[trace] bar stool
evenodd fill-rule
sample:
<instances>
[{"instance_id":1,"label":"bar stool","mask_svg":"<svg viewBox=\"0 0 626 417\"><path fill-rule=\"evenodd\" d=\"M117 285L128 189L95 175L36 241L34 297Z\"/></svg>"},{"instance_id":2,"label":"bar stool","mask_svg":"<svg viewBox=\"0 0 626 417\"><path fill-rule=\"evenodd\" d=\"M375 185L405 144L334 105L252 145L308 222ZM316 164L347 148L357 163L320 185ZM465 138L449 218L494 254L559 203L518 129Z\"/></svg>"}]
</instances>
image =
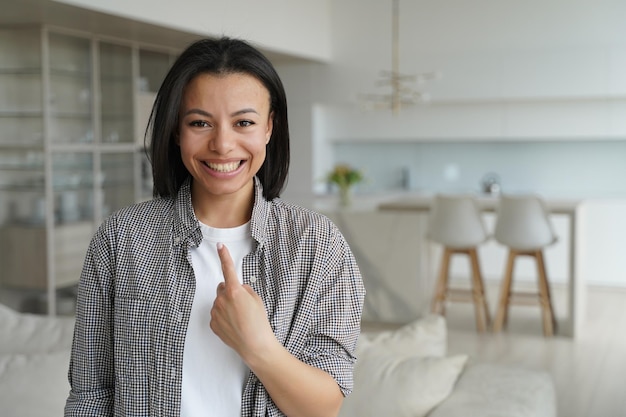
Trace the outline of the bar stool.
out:
<instances>
[{"instance_id":1,"label":"bar stool","mask_svg":"<svg viewBox=\"0 0 626 417\"><path fill-rule=\"evenodd\" d=\"M500 299L493 327L493 332L499 332L507 322L510 304L534 304L538 302L542 310L543 332L545 336L552 336L556 330L556 324L544 259L543 252L544 248L556 242L557 238L544 203L540 197L533 195L501 195L498 207L494 236L497 241L509 248L508 257L503 281L501 285ZM515 259L520 256L529 256L535 259L538 275L537 280L538 292L513 292L512 288Z\"/></svg>"},{"instance_id":2,"label":"bar stool","mask_svg":"<svg viewBox=\"0 0 626 417\"><path fill-rule=\"evenodd\" d=\"M434 198L430 213L427 231L427 238L443 246L443 253L440 270L431 307L431 311L436 314L445 315L445 301L469 301L474 303L477 331L484 332L489 326L491 321L477 252L477 247L489 238L478 206L474 197L470 195L444 195L438 194ZM452 256L457 254L463 254L469 257L472 273L470 290L450 288L449 283L449 277L450 263Z\"/></svg>"}]
</instances>

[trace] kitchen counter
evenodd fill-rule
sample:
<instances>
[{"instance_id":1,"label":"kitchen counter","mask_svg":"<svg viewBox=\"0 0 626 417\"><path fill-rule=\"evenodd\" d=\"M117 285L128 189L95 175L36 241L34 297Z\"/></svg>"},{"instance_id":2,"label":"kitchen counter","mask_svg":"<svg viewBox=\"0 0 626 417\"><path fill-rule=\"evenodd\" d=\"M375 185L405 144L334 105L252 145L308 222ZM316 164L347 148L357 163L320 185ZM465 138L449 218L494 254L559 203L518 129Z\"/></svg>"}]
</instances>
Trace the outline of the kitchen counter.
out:
<instances>
[{"instance_id":1,"label":"kitchen counter","mask_svg":"<svg viewBox=\"0 0 626 417\"><path fill-rule=\"evenodd\" d=\"M415 196L405 197L398 199L392 199L381 203L376 207L380 210L388 210L429 211L434 197L431 195ZM549 212L555 214L573 214L577 209L584 200L580 199L544 199ZM498 196L482 195L478 195L475 199L482 210L488 212L494 212L497 207L498 200Z\"/></svg>"}]
</instances>

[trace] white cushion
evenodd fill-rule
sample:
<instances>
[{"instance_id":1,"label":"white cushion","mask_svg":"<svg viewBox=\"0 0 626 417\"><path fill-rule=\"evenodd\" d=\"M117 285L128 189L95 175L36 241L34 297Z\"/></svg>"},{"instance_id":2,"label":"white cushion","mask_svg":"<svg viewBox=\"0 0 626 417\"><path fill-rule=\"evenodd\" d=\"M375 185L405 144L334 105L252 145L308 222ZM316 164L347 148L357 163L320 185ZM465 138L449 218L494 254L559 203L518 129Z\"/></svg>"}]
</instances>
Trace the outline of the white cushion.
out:
<instances>
[{"instance_id":1,"label":"white cushion","mask_svg":"<svg viewBox=\"0 0 626 417\"><path fill-rule=\"evenodd\" d=\"M425 415L444 400L451 392L468 358L467 355L445 357L446 347L446 327L444 318L437 315L430 315L395 330L363 334L357 347L357 361L354 372L354 389L351 395L345 398L339 417L394 416L392 417L420 417Z\"/></svg>"},{"instance_id":2,"label":"white cushion","mask_svg":"<svg viewBox=\"0 0 626 417\"><path fill-rule=\"evenodd\" d=\"M75 319L70 317L56 317L19 313L0 303L0 354L15 353L29 354L60 351L69 349L71 345Z\"/></svg>"},{"instance_id":3,"label":"white cushion","mask_svg":"<svg viewBox=\"0 0 626 417\"><path fill-rule=\"evenodd\" d=\"M387 351L399 354L409 354L419 356L425 356L442 357L446 355L447 345L447 334L445 318L439 315L431 314L405 325L397 329L377 332L364 332L359 339L358 349L362 349L371 344L375 344L380 346L384 346Z\"/></svg>"}]
</instances>

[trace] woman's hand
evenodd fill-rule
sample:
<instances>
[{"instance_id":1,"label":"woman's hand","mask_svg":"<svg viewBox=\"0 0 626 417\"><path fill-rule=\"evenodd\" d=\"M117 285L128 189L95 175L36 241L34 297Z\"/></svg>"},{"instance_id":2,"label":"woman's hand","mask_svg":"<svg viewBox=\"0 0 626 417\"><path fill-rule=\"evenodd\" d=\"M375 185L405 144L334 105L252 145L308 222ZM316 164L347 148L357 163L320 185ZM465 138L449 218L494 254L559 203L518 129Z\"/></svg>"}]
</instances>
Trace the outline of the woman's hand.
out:
<instances>
[{"instance_id":1,"label":"woman's hand","mask_svg":"<svg viewBox=\"0 0 626 417\"><path fill-rule=\"evenodd\" d=\"M217 295L212 309L210 326L214 333L225 343L233 349L247 362L251 359L251 355L257 354L265 350L270 346L277 343L267 317L263 301L249 285L242 285L238 279L235 266L228 250L223 244L219 243L217 249L221 261L224 281L217 286Z\"/></svg>"}]
</instances>

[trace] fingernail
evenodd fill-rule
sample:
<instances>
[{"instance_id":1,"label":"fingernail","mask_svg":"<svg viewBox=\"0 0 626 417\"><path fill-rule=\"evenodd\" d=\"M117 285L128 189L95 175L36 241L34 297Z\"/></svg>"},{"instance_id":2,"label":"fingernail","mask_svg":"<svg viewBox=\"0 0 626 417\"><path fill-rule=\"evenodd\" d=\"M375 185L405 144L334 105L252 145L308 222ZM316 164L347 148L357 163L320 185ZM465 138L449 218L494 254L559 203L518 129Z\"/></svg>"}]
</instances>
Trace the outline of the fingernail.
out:
<instances>
[{"instance_id":1,"label":"fingernail","mask_svg":"<svg viewBox=\"0 0 626 417\"><path fill-rule=\"evenodd\" d=\"M218 250L221 250L223 248L223 244L222 242L218 242L217 245L216 244Z\"/></svg>"}]
</instances>

